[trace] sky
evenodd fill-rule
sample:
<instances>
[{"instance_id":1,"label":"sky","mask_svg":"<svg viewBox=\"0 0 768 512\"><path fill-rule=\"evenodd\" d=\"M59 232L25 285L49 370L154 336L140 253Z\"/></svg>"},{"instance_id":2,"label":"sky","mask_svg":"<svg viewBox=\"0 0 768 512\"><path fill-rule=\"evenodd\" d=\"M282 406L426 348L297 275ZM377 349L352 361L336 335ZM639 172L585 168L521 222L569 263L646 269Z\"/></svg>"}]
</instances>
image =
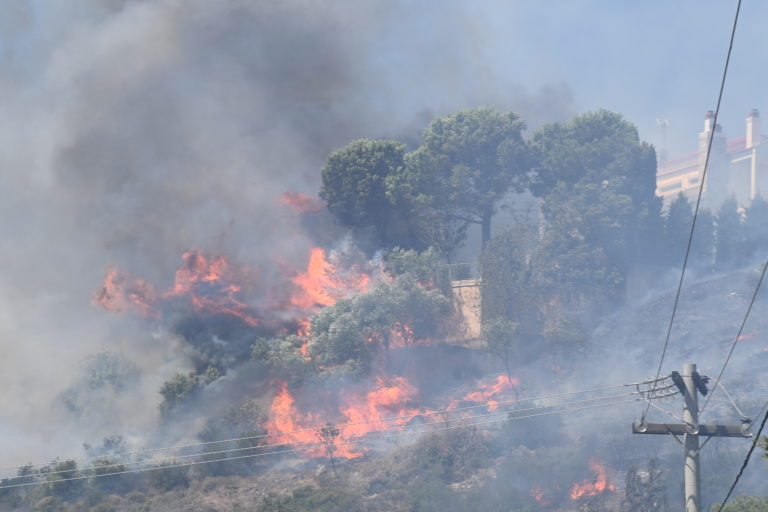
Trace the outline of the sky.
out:
<instances>
[{"instance_id":1,"label":"sky","mask_svg":"<svg viewBox=\"0 0 768 512\"><path fill-rule=\"evenodd\" d=\"M439 2L389 1L101 0L5 0L0 3L0 287L0 419L0 453L25 453L83 432L84 424L51 423L51 404L76 380L79 361L102 349L124 354L150 376L143 382L147 400L158 400L157 388L173 371L190 369L168 333L151 332L92 307L91 298L109 267L115 266L161 284L170 280L183 252L191 247L227 253L240 262L269 265L274 250L287 261L301 262L313 242L300 232L299 220L276 201L287 190L316 194L324 156L358 137L392 137L418 145L418 135L433 117L484 104L519 112L532 130L547 122L564 121L575 114L600 108L616 111L638 126L642 139L661 145L657 119L669 121L667 142L670 156L695 150L704 112L715 107L735 6L733 1L622 2L577 0L542 2L447 0ZM744 2L719 122L730 137L744 136L744 118L751 107L768 111L768 69L764 64L764 20L768 19L768 3ZM134 422L137 429L157 418L132 414L132 401L110 415L115 422Z\"/></svg>"}]
</instances>

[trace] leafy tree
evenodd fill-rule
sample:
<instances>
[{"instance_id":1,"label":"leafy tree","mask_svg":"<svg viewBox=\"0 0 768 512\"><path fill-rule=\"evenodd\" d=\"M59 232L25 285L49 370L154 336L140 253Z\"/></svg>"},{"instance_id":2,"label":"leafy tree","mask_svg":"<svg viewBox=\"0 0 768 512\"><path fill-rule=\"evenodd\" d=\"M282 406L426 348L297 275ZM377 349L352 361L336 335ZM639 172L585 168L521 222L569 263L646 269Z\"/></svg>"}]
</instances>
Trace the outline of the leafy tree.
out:
<instances>
[{"instance_id":1,"label":"leafy tree","mask_svg":"<svg viewBox=\"0 0 768 512\"><path fill-rule=\"evenodd\" d=\"M743 252L743 229L741 216L738 210L738 205L734 197L730 197L723 202L717 215L717 234L716 241L715 262L717 269L721 271L733 268L743 263L742 250Z\"/></svg>"},{"instance_id":2,"label":"leafy tree","mask_svg":"<svg viewBox=\"0 0 768 512\"><path fill-rule=\"evenodd\" d=\"M360 139L355 141L329 155L321 172L322 182L320 197L326 201L328 209L340 224L357 229L373 228L380 243L389 246L398 244L413 245L413 236L408 221L402 214L402 210L391 203L386 192L386 179L399 171L404 165L405 145L394 141Z\"/></svg>"},{"instance_id":3,"label":"leafy tree","mask_svg":"<svg viewBox=\"0 0 768 512\"><path fill-rule=\"evenodd\" d=\"M511 382L512 377L511 372L510 361L511 353L520 343L520 338L517 336L519 325L515 322L510 321L503 318L497 317L484 323L482 330L483 338L484 338L489 352L503 362L507 376Z\"/></svg>"},{"instance_id":4,"label":"leafy tree","mask_svg":"<svg viewBox=\"0 0 768 512\"><path fill-rule=\"evenodd\" d=\"M548 285L544 271L546 263L542 257L538 229L534 221L530 217L523 216L515 219L506 232L492 239L481 256L481 268L482 284L481 293L483 322L497 318L508 319L518 324L519 334L523 337L529 337L539 332L543 320L541 311L549 296Z\"/></svg>"},{"instance_id":5,"label":"leafy tree","mask_svg":"<svg viewBox=\"0 0 768 512\"><path fill-rule=\"evenodd\" d=\"M745 240L744 253L747 258L758 254L762 255L768 247L768 224L765 219L768 219L768 203L762 196L758 195L751 202L750 206L746 209L743 227L744 236Z\"/></svg>"},{"instance_id":6,"label":"leafy tree","mask_svg":"<svg viewBox=\"0 0 768 512\"><path fill-rule=\"evenodd\" d=\"M209 384L218 379L221 374L217 368L213 367L208 367L202 375L195 372L191 372L186 375L179 373L175 374L174 377L164 383L158 392L163 396L163 400L159 406L160 412L166 418L172 410L180 405L185 403L195 397L204 386Z\"/></svg>"},{"instance_id":7,"label":"leafy tree","mask_svg":"<svg viewBox=\"0 0 768 512\"><path fill-rule=\"evenodd\" d=\"M389 349L392 333L396 331L407 344L439 334L444 319L450 309L449 301L438 291L420 286L412 276L406 274L389 283L379 286L372 291L337 303L320 311L311 321L311 337L309 345L309 354L320 367L333 367L347 365L346 370L356 373L366 371L373 361L374 351L378 346L385 350Z\"/></svg>"},{"instance_id":8,"label":"leafy tree","mask_svg":"<svg viewBox=\"0 0 768 512\"><path fill-rule=\"evenodd\" d=\"M723 507L722 512L768 512L768 496L760 498L755 496L742 495L736 497ZM711 507L711 512L717 512L720 508L720 504L716 504Z\"/></svg>"},{"instance_id":9,"label":"leafy tree","mask_svg":"<svg viewBox=\"0 0 768 512\"><path fill-rule=\"evenodd\" d=\"M666 259L671 265L678 266L682 264L690 233L693 217L693 212L690 204L686 196L681 192L670 205L664 217L664 236L665 242L664 247L666 255Z\"/></svg>"},{"instance_id":10,"label":"leafy tree","mask_svg":"<svg viewBox=\"0 0 768 512\"><path fill-rule=\"evenodd\" d=\"M298 385L306 379L315 373L315 367L302 350L308 343L308 339L294 334L270 339L260 337L252 346L252 359L266 364L268 368L281 374L281 377L292 385Z\"/></svg>"},{"instance_id":11,"label":"leafy tree","mask_svg":"<svg viewBox=\"0 0 768 512\"><path fill-rule=\"evenodd\" d=\"M49 494L56 495L64 499L72 499L79 493L83 486L83 480L69 480L79 476L77 464L74 460L67 460L54 463L50 468L50 472L45 479L49 482L47 485L47 490Z\"/></svg>"},{"instance_id":12,"label":"leafy tree","mask_svg":"<svg viewBox=\"0 0 768 512\"><path fill-rule=\"evenodd\" d=\"M427 238L423 224L442 227L432 229L428 241L447 254L462 238L468 223L481 224L483 246L489 241L491 236L491 221L498 202L511 189L521 191L526 187L530 169L527 145L522 136L525 125L518 115L510 112L500 113L486 106L435 119L424 132L422 146L406 156L406 164L388 179L388 192L395 203L408 205L422 221L421 238Z\"/></svg>"},{"instance_id":13,"label":"leafy tree","mask_svg":"<svg viewBox=\"0 0 768 512\"><path fill-rule=\"evenodd\" d=\"M387 252L384 256L384 270L392 276L395 277L406 274L413 276L418 282L424 285L429 284L434 285L438 267L442 261L441 257L435 249L431 247L424 251L408 250L397 247Z\"/></svg>"},{"instance_id":14,"label":"leafy tree","mask_svg":"<svg viewBox=\"0 0 768 512\"><path fill-rule=\"evenodd\" d=\"M532 191L542 198L542 212L546 221L544 241L545 251L556 260L551 267L562 275L557 279L579 286L593 282L598 283L594 291L610 296L615 293L632 265L654 260L662 201L655 195L656 181L656 159L653 147L640 141L636 127L626 121L619 114L601 110L578 116L567 122L545 125L533 135L531 145L536 161Z\"/></svg>"}]
</instances>

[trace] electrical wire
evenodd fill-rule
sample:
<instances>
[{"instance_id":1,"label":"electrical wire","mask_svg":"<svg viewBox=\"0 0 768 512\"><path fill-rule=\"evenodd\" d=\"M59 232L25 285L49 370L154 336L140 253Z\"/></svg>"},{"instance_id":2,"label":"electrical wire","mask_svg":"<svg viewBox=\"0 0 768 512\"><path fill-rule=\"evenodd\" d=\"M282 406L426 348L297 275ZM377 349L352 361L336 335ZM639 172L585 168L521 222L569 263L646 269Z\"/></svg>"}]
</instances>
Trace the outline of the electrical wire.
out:
<instances>
[{"instance_id":1,"label":"electrical wire","mask_svg":"<svg viewBox=\"0 0 768 512\"><path fill-rule=\"evenodd\" d=\"M699 414L703 414L704 411L717 388L724 372L734 352L736 346L741 336L759 292L767 270L768 270L768 260L766 260L763 266L761 274L756 286L748 307L742 321L737 333L732 342L729 352L713 386L704 403L700 409Z\"/></svg>"},{"instance_id":2,"label":"electrical wire","mask_svg":"<svg viewBox=\"0 0 768 512\"><path fill-rule=\"evenodd\" d=\"M761 434L768 418L768 412L767 410L758 431L752 442L746 457L734 481L726 495L722 503L718 508L718 512L721 512L739 481L743 473L747 466L751 456L756 446L760 439Z\"/></svg>"},{"instance_id":3,"label":"electrical wire","mask_svg":"<svg viewBox=\"0 0 768 512\"><path fill-rule=\"evenodd\" d=\"M484 403L476 405L439 410L429 411L413 415L398 416L374 420L344 423L335 425L336 428L340 428L401 420L410 420L420 416L427 416L460 412L491 406L501 406L517 403L548 399L620 388L625 387L637 387L643 385L648 385L668 379L668 377L656 378L634 383L600 387L585 390L552 394L514 400L500 401L493 404ZM207 442L178 445L123 452L107 455L111 457L122 457L167 451L206 446L223 443L253 440L262 438L310 432L315 432L317 429L298 429L292 431L225 439ZM49 461L43 462L22 464L11 466L0 467L0 471L5 470L46 465ZM83 462L92 460L103 459L105 455L65 459L77 462Z\"/></svg>"},{"instance_id":4,"label":"electrical wire","mask_svg":"<svg viewBox=\"0 0 768 512\"><path fill-rule=\"evenodd\" d=\"M402 431L413 429L426 428L421 433L430 432L433 425L449 424L453 422L480 419L506 414L511 415L523 412L528 412L557 407L563 407L604 400L633 396L642 393L636 392L621 394L562 403L558 404L545 405L523 409L498 411L470 417L461 417L415 425L400 425L393 427L373 430L356 435L347 434L338 436L337 439L348 439L357 442L365 436L365 440L370 440L370 434ZM213 455L284 446L289 444L293 446L312 445L316 441L300 441L289 443L281 442L272 444L243 447L210 452L179 455L152 460L151 463L161 463L180 459L203 456L209 457ZM118 462L111 464L105 464L97 466L98 470L142 464L146 461L134 461L132 462ZM49 471L44 474L48 475L71 472L71 470L60 470L56 471ZM26 478L25 476L6 477L5 481ZM319 429L306 429L316 434ZM278 433L272 435L287 435L284 433ZM414 418L420 416L415 414ZM99 457L103 459L108 457Z\"/></svg>"},{"instance_id":5,"label":"electrical wire","mask_svg":"<svg viewBox=\"0 0 768 512\"><path fill-rule=\"evenodd\" d=\"M661 372L668 347L672 329L676 315L690 253L703 192L714 136L717 129L717 120L719 115L723 93L733 47L739 16L741 5L741 0L738 0L735 16L733 22L729 45L722 76L718 98L708 143L704 165L700 179L699 186L692 223L688 239L681 273L677 288L674 302L660 361L657 369L656 378L658 378ZM648 403L642 417L644 421L650 407Z\"/></svg>"},{"instance_id":6,"label":"electrical wire","mask_svg":"<svg viewBox=\"0 0 768 512\"><path fill-rule=\"evenodd\" d=\"M237 456L211 460L195 461L167 466L141 468L130 470L59 479L52 481L39 481L8 485L0 485L0 490L6 489L65 482L144 472L151 471L229 461L255 458L264 456L304 451L312 447L323 447L325 443L317 443L312 446L307 446L263 453ZM454 425L431 430L427 432L408 432L372 440L380 441L424 433L481 426L495 423L508 422L535 417L571 412L602 407L636 402L643 398L636 398L626 400L600 404L596 404L557 411L553 411L510 418L503 418L482 422L475 422L464 425ZM349 444L353 441L343 441L342 444ZM22 478L30 478L34 475L28 475ZM206 454L198 454L202 457Z\"/></svg>"}]
</instances>

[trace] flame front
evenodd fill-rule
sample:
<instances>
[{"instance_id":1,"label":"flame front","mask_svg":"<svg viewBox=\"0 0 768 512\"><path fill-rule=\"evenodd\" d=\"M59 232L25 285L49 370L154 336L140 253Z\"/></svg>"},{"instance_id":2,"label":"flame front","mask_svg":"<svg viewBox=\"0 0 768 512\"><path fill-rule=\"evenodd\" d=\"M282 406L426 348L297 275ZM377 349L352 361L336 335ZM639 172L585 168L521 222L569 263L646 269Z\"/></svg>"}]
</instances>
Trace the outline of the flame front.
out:
<instances>
[{"instance_id":1,"label":"flame front","mask_svg":"<svg viewBox=\"0 0 768 512\"><path fill-rule=\"evenodd\" d=\"M225 257L221 256L209 260L200 251L195 249L184 253L182 257L184 262L175 275L175 282L173 287L164 297L188 297L195 310L218 314L223 314L236 317L248 325L254 327L259 324L259 319L250 312L250 308L236 297L241 293L241 286L236 284L237 272L233 271Z\"/></svg>"},{"instance_id":2,"label":"flame front","mask_svg":"<svg viewBox=\"0 0 768 512\"><path fill-rule=\"evenodd\" d=\"M364 292L369 288L370 278L366 273L352 273L352 275L342 277L337 270L326 258L325 251L321 248L313 248L310 252L309 262L305 272L293 277L292 281L298 287L298 291L291 298L291 304L295 307L305 311L312 311L318 307L334 305L339 299Z\"/></svg>"},{"instance_id":3,"label":"flame front","mask_svg":"<svg viewBox=\"0 0 768 512\"><path fill-rule=\"evenodd\" d=\"M586 480L581 483L576 484L572 487L570 495L571 499L578 499L585 496L594 496L602 493L608 490L612 491L616 488L607 482L606 471L605 467L595 460L589 462L589 466L596 474L593 480Z\"/></svg>"},{"instance_id":4,"label":"flame front","mask_svg":"<svg viewBox=\"0 0 768 512\"><path fill-rule=\"evenodd\" d=\"M359 457L365 452L354 445L354 440L359 439L374 431L386 430L407 424L411 418L422 412L412 405L418 398L418 391L403 377L395 377L387 378L377 377L374 388L366 393L346 393L342 395L342 403L337 414L339 434L338 439L334 444L334 456L351 459ZM268 433L275 436L276 442L289 444L299 449L311 457L328 456L325 446L318 446L318 433L327 423L322 421L319 414L306 413L302 414L295 405L295 400L289 391L286 383L281 383L271 406L267 426Z\"/></svg>"},{"instance_id":5,"label":"flame front","mask_svg":"<svg viewBox=\"0 0 768 512\"><path fill-rule=\"evenodd\" d=\"M510 378L505 375L500 375L489 382L480 382L476 383L477 389L468 393L461 399L457 400L453 400L449 406L449 409L457 408L463 402L488 403L488 409L492 411L497 409L501 400L510 397L520 383L519 379L515 378Z\"/></svg>"}]
</instances>

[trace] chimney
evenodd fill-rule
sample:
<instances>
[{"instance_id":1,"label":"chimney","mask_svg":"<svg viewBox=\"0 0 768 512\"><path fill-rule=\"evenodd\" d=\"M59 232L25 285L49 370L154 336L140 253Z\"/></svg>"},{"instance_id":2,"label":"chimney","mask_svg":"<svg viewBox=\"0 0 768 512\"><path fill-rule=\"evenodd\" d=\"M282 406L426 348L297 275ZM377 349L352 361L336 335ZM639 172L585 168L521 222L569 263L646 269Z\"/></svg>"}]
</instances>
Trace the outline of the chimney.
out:
<instances>
[{"instance_id":1,"label":"chimney","mask_svg":"<svg viewBox=\"0 0 768 512\"><path fill-rule=\"evenodd\" d=\"M746 140L745 149L750 149L761 143L761 134L759 112L757 109L751 109L746 120Z\"/></svg>"},{"instance_id":2,"label":"chimney","mask_svg":"<svg viewBox=\"0 0 768 512\"><path fill-rule=\"evenodd\" d=\"M712 129L713 120L714 116L714 112L710 110L705 113L704 128L704 133L709 133Z\"/></svg>"}]
</instances>

